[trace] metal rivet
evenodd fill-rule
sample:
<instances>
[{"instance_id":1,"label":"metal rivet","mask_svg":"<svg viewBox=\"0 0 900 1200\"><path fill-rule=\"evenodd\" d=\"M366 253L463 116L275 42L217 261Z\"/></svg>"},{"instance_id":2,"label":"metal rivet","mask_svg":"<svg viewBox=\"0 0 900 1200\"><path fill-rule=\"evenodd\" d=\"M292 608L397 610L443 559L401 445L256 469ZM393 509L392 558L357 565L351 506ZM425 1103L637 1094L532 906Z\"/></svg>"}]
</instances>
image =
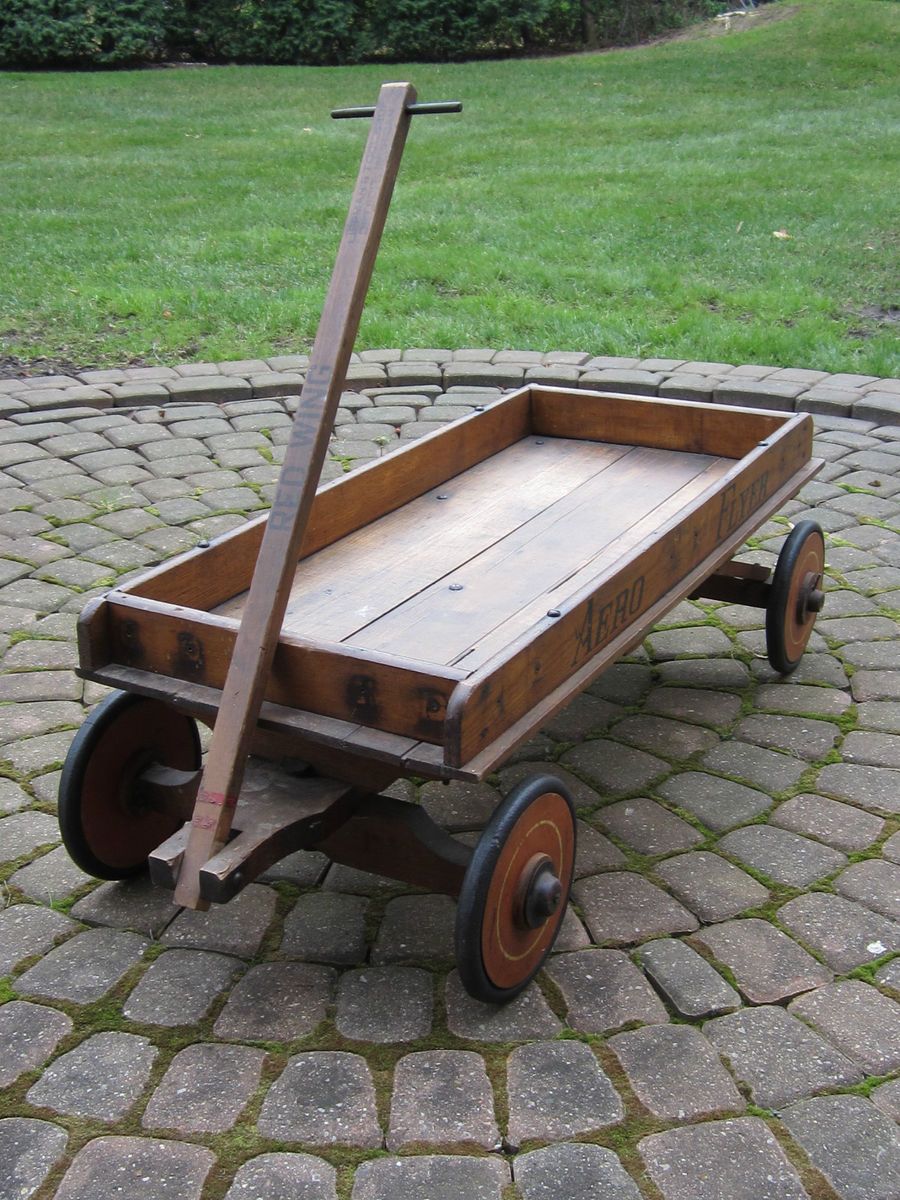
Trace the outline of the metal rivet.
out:
<instances>
[{"instance_id":1,"label":"metal rivet","mask_svg":"<svg viewBox=\"0 0 900 1200\"><path fill-rule=\"evenodd\" d=\"M449 590L454 591L459 591L464 590L464 585L457 583L449 585Z\"/></svg>"},{"instance_id":2,"label":"metal rivet","mask_svg":"<svg viewBox=\"0 0 900 1200\"><path fill-rule=\"evenodd\" d=\"M557 618L561 616L560 610L554 609L548 611L547 616L553 618Z\"/></svg>"},{"instance_id":3,"label":"metal rivet","mask_svg":"<svg viewBox=\"0 0 900 1200\"><path fill-rule=\"evenodd\" d=\"M538 446L541 446L545 444L544 440L536 440L534 444Z\"/></svg>"},{"instance_id":4,"label":"metal rivet","mask_svg":"<svg viewBox=\"0 0 900 1200\"><path fill-rule=\"evenodd\" d=\"M473 412L481 412L485 411L485 405L478 405L473 408Z\"/></svg>"},{"instance_id":5,"label":"metal rivet","mask_svg":"<svg viewBox=\"0 0 900 1200\"><path fill-rule=\"evenodd\" d=\"M201 539L198 544L199 548L208 548L211 544L208 539Z\"/></svg>"},{"instance_id":6,"label":"metal rivet","mask_svg":"<svg viewBox=\"0 0 900 1200\"><path fill-rule=\"evenodd\" d=\"M438 500L445 500L449 498L450 497L446 494L438 494L436 498Z\"/></svg>"}]
</instances>

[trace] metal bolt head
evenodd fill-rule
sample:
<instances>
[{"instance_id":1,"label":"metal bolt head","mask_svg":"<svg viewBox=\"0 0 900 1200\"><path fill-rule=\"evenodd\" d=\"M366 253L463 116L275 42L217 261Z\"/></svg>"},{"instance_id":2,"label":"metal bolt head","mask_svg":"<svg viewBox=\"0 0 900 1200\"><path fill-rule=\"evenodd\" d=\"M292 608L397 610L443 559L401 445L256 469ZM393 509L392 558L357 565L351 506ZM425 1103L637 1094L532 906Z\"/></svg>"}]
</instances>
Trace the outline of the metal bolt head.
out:
<instances>
[{"instance_id":1,"label":"metal bolt head","mask_svg":"<svg viewBox=\"0 0 900 1200\"><path fill-rule=\"evenodd\" d=\"M810 614L816 614L823 610L826 597L821 587L822 575L812 572L807 572L797 593L797 621L802 625Z\"/></svg>"},{"instance_id":2,"label":"metal bolt head","mask_svg":"<svg viewBox=\"0 0 900 1200\"><path fill-rule=\"evenodd\" d=\"M537 928L550 918L559 908L562 895L562 884L556 876L551 865L547 864L543 869L539 870L532 882L525 900L524 915L525 924L530 928Z\"/></svg>"},{"instance_id":3,"label":"metal bolt head","mask_svg":"<svg viewBox=\"0 0 900 1200\"><path fill-rule=\"evenodd\" d=\"M821 589L815 588L810 591L806 601L806 607L808 611L817 613L823 610L825 599L825 593Z\"/></svg>"}]
</instances>

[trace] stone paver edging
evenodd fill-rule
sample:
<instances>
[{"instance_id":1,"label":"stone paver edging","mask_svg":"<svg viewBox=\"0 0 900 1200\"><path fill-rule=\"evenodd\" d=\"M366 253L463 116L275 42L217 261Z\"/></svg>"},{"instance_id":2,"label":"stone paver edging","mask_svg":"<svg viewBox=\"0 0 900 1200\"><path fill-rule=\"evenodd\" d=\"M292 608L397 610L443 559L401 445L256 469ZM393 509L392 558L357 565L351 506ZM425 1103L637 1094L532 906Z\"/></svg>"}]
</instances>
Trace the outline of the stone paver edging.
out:
<instances>
[{"instance_id":1,"label":"stone paver edging","mask_svg":"<svg viewBox=\"0 0 900 1200\"><path fill-rule=\"evenodd\" d=\"M547 970L514 1004L497 1011L465 996L451 962L453 905L307 854L290 856L228 906L207 915L179 912L143 879L98 885L67 860L53 815L60 767L75 729L105 690L76 677L75 621L86 600L120 579L237 526L269 503L308 360L303 356L0 380L0 1076L0 1198L78 1200L121 1192L139 1200L217 1200L297 1194L320 1200L543 1200L577 1194L640 1200L885 1200L900 1192L900 690L900 380L723 364L515 350L366 350L353 358L324 475L334 477L528 382L813 412L823 472L752 539L753 556L772 563L790 522L810 515L826 528L828 601L805 658L790 680L777 680L764 660L760 613L740 606L685 602L485 784L411 787L435 818L469 841L504 792L530 770L559 770L573 788L583 825L574 902Z\"/></svg>"},{"instance_id":2,"label":"stone paver edging","mask_svg":"<svg viewBox=\"0 0 900 1200\"><path fill-rule=\"evenodd\" d=\"M893 424L900 416L900 386L897 379L760 365L616 356L593 356L585 352L548 352L482 349L390 349L353 353L346 388L359 393L385 390L412 394L422 387L448 393L470 388L509 388L532 383L620 392L847 417ZM0 416L35 409L53 410L81 405L101 409L192 402L221 403L292 396L301 392L309 357L300 353L252 360L82 371L71 375L0 379Z\"/></svg>"}]
</instances>

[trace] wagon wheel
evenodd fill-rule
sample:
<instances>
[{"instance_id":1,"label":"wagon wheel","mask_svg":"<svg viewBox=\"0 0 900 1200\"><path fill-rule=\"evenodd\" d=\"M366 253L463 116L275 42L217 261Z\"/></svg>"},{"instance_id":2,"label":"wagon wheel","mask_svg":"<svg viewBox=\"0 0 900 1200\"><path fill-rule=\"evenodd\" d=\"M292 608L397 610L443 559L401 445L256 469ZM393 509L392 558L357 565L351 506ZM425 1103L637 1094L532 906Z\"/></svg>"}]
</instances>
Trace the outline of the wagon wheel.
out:
<instances>
[{"instance_id":1,"label":"wagon wheel","mask_svg":"<svg viewBox=\"0 0 900 1200\"><path fill-rule=\"evenodd\" d=\"M530 777L512 791L496 811L476 846L465 876L459 898L456 923L456 956L460 977L467 991L476 999L491 1003L504 1003L514 998L526 987L542 965L553 944L564 915L573 874L576 832L574 808L566 787L552 775Z\"/></svg>"},{"instance_id":2,"label":"wagon wheel","mask_svg":"<svg viewBox=\"0 0 900 1200\"><path fill-rule=\"evenodd\" d=\"M822 588L824 565L824 537L821 527L813 521L801 521L794 527L784 543L775 567L766 612L766 638L768 659L773 669L782 674L789 674L797 667L806 648L817 614L822 609L825 597Z\"/></svg>"},{"instance_id":3,"label":"wagon wheel","mask_svg":"<svg viewBox=\"0 0 900 1200\"><path fill-rule=\"evenodd\" d=\"M137 798L134 783L141 772L153 764L194 772L201 764L201 747L195 722L165 703L117 691L100 703L81 727L68 752L60 781L58 811L62 840L74 863L93 876L105 879L123 879L142 871L149 854L183 824L183 816L144 805Z\"/></svg>"}]
</instances>

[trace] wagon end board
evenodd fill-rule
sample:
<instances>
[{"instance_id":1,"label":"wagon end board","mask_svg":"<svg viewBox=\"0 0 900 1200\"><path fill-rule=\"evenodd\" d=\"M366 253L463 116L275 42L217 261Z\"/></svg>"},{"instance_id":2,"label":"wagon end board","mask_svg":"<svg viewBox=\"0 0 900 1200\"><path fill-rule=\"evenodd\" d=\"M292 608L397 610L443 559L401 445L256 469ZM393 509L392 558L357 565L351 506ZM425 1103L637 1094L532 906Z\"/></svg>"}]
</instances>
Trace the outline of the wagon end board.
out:
<instances>
[{"instance_id":1,"label":"wagon end board","mask_svg":"<svg viewBox=\"0 0 900 1200\"><path fill-rule=\"evenodd\" d=\"M444 719L452 690L466 673L453 667L441 668L381 654L364 655L350 647L317 643L285 634L280 638L266 686L266 699L272 703L440 745L443 741ZM111 592L81 626L83 676L108 684L130 672L141 672L143 692L163 698L186 695L183 684L196 684L221 694L237 631L237 622L169 604ZM146 683L150 678L157 682L151 693Z\"/></svg>"}]
</instances>

